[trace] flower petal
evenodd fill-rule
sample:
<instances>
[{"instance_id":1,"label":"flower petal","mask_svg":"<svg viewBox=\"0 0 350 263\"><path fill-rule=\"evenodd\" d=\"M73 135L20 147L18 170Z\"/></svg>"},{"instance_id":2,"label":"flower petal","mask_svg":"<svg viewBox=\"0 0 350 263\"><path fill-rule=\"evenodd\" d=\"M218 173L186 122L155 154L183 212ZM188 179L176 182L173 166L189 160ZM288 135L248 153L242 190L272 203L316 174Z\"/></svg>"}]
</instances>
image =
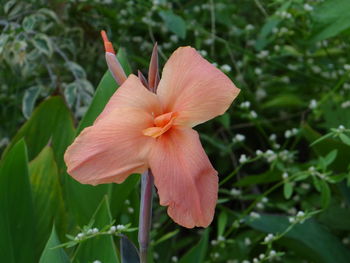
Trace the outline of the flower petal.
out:
<instances>
[{"instance_id":1,"label":"flower petal","mask_svg":"<svg viewBox=\"0 0 350 263\"><path fill-rule=\"evenodd\" d=\"M127 176L133 173L141 173L147 169L147 157L151 146L154 142L153 138L142 134L142 130L153 124L153 117L146 112L135 109L125 108L127 109L117 109L107 115L96 124L83 130L73 143L67 150L64 157L68 169L68 173L79 182L93 185L112 182L119 183L123 182Z\"/></svg>"},{"instance_id":2,"label":"flower petal","mask_svg":"<svg viewBox=\"0 0 350 263\"><path fill-rule=\"evenodd\" d=\"M228 77L206 60L202 58L194 48L188 47L181 47L173 53L165 65L163 71L161 80L158 87L157 94L163 105L164 112L170 112L175 111L180 113L176 123L192 126L202 123L224 113L238 94L240 90L236 87Z\"/></svg>"},{"instance_id":3,"label":"flower petal","mask_svg":"<svg viewBox=\"0 0 350 263\"><path fill-rule=\"evenodd\" d=\"M95 122L96 123L105 117L111 112L116 109L127 108L138 108L148 112L152 115L152 112L157 115L161 113L161 106L159 101L156 95L148 90L144 87L139 79L135 75L131 74L127 79L117 90L112 96L106 106L102 112L98 117Z\"/></svg>"},{"instance_id":4,"label":"flower petal","mask_svg":"<svg viewBox=\"0 0 350 263\"><path fill-rule=\"evenodd\" d=\"M210 224L213 218L217 199L218 187L218 180L217 173L212 166L200 142L199 137L197 132L188 128L181 129L173 128L167 132L160 136L152 148L149 159L149 164L154 175L156 188L157 187L161 205L168 206L168 215L177 223L188 228L197 226L206 227Z\"/></svg>"}]
</instances>

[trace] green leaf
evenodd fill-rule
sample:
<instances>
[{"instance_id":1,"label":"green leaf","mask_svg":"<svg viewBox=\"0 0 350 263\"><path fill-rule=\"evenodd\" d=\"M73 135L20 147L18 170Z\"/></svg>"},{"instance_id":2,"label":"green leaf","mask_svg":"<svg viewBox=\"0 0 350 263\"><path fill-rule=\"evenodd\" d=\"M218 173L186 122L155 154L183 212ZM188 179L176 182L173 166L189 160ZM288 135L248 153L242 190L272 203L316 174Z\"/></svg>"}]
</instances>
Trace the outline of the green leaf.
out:
<instances>
[{"instance_id":1,"label":"green leaf","mask_svg":"<svg viewBox=\"0 0 350 263\"><path fill-rule=\"evenodd\" d=\"M328 167L329 165L333 163L337 156L338 152L338 150L334 149L336 150L333 150L327 154L327 156L323 158L323 162L325 167L324 168Z\"/></svg>"},{"instance_id":2,"label":"green leaf","mask_svg":"<svg viewBox=\"0 0 350 263\"><path fill-rule=\"evenodd\" d=\"M319 5L319 7L315 9L313 13L312 13L315 24L311 41L314 42L319 41L333 37L338 35L344 31L350 28L350 15L349 17L350 9L350 1L346 0L328 0Z\"/></svg>"},{"instance_id":3,"label":"green leaf","mask_svg":"<svg viewBox=\"0 0 350 263\"><path fill-rule=\"evenodd\" d=\"M166 27L172 32L176 34L178 36L183 39L186 37L186 24L184 20L179 16L170 11L160 11L159 14L165 23Z\"/></svg>"},{"instance_id":4,"label":"green leaf","mask_svg":"<svg viewBox=\"0 0 350 263\"><path fill-rule=\"evenodd\" d=\"M292 182L286 182L285 184L284 182L284 186L283 190L284 196L286 199L290 199L291 195L292 197L294 185Z\"/></svg>"},{"instance_id":5,"label":"green leaf","mask_svg":"<svg viewBox=\"0 0 350 263\"><path fill-rule=\"evenodd\" d=\"M64 223L63 218L64 211L62 193L59 181L58 169L55 161L53 151L48 145L42 151L29 165L30 180L32 188L34 208L33 213L35 215L37 228L36 235L38 239L35 245L41 251L44 247L46 241L52 230L52 224L55 218L57 224L59 221L61 228Z\"/></svg>"},{"instance_id":6,"label":"green leaf","mask_svg":"<svg viewBox=\"0 0 350 263\"><path fill-rule=\"evenodd\" d=\"M230 114L228 113L226 113L218 117L218 121L227 129L231 128L230 127Z\"/></svg>"},{"instance_id":7,"label":"green leaf","mask_svg":"<svg viewBox=\"0 0 350 263\"><path fill-rule=\"evenodd\" d=\"M268 101L264 103L262 107L267 109L268 108L288 108L293 107L295 108L302 107L305 105L300 97L293 94L281 94L283 95L279 95Z\"/></svg>"},{"instance_id":8,"label":"green leaf","mask_svg":"<svg viewBox=\"0 0 350 263\"><path fill-rule=\"evenodd\" d=\"M325 263L348 263L350 256L350 251L343 245L341 241L326 230L326 228L319 224L314 219L310 219L302 224L295 225L292 230L285 235L286 238L279 241L291 251L303 255L312 262ZM268 233L275 233L273 234L282 233L289 226L288 217L275 215L261 214L259 219L255 219L254 221L247 221L248 224L255 229Z\"/></svg>"},{"instance_id":9,"label":"green leaf","mask_svg":"<svg viewBox=\"0 0 350 263\"><path fill-rule=\"evenodd\" d=\"M339 137L343 143L349 146L350 146L350 137L349 137L343 133L342 132L339 136Z\"/></svg>"},{"instance_id":10,"label":"green leaf","mask_svg":"<svg viewBox=\"0 0 350 263\"><path fill-rule=\"evenodd\" d=\"M13 146L11 150L7 152L0 164L0 250L0 254L2 259L9 263L32 263L37 262L35 255L36 248L35 243L36 238L35 221L33 214L33 205L28 173L26 147L24 141L21 140Z\"/></svg>"},{"instance_id":11,"label":"green leaf","mask_svg":"<svg viewBox=\"0 0 350 263\"><path fill-rule=\"evenodd\" d=\"M34 86L25 90L25 91L22 102L22 112L26 119L28 119L30 116L34 107L36 101L41 90L41 86Z\"/></svg>"},{"instance_id":12,"label":"green leaf","mask_svg":"<svg viewBox=\"0 0 350 263\"><path fill-rule=\"evenodd\" d=\"M27 16L23 19L22 25L24 30L27 31L32 31L34 29L35 23L36 21L35 16L31 15Z\"/></svg>"},{"instance_id":13,"label":"green leaf","mask_svg":"<svg viewBox=\"0 0 350 263\"><path fill-rule=\"evenodd\" d=\"M207 228L204 232L204 233L199 243L192 248L180 259L179 263L190 263L188 262L195 263L200 263L204 262L205 257L207 253L208 242L209 238L209 229Z\"/></svg>"},{"instance_id":14,"label":"green leaf","mask_svg":"<svg viewBox=\"0 0 350 263\"><path fill-rule=\"evenodd\" d=\"M48 55L46 56L51 57L53 53L53 45L51 39L46 35L41 33L37 33L32 40L33 45L43 54Z\"/></svg>"},{"instance_id":15,"label":"green leaf","mask_svg":"<svg viewBox=\"0 0 350 263\"><path fill-rule=\"evenodd\" d=\"M20 129L12 140L9 146L5 149L4 154L10 149L23 137L28 147L28 155L30 161L35 158L47 144L51 144L55 155L56 161L60 171L65 170L63 155L67 147L72 141L74 137L73 119L70 112L61 96L53 96L42 102L35 110L30 118Z\"/></svg>"},{"instance_id":16,"label":"green leaf","mask_svg":"<svg viewBox=\"0 0 350 263\"><path fill-rule=\"evenodd\" d=\"M221 236L223 236L227 223L228 218L227 215L226 211L222 211L219 216L218 219L218 234L217 232L218 237Z\"/></svg>"},{"instance_id":17,"label":"green leaf","mask_svg":"<svg viewBox=\"0 0 350 263\"><path fill-rule=\"evenodd\" d=\"M331 199L331 192L328 183L323 180L320 180L319 183L320 183L321 199L322 208L324 209L328 207L330 203Z\"/></svg>"},{"instance_id":18,"label":"green leaf","mask_svg":"<svg viewBox=\"0 0 350 263\"><path fill-rule=\"evenodd\" d=\"M61 244L60 243L54 225L49 239L47 242L40 259L39 263L70 263L70 261L63 248L53 248Z\"/></svg>"},{"instance_id":19,"label":"green leaf","mask_svg":"<svg viewBox=\"0 0 350 263\"><path fill-rule=\"evenodd\" d=\"M119 262L113 240L112 236L97 236L80 244L77 250L76 255L73 262L92 262L96 260L103 262L115 263ZM96 211L90 220L89 224L100 229L112 222L112 217L109 208L108 200L106 196L105 196L98 207Z\"/></svg>"},{"instance_id":20,"label":"green leaf","mask_svg":"<svg viewBox=\"0 0 350 263\"><path fill-rule=\"evenodd\" d=\"M135 246L125 235L122 235L120 239L121 260L122 263L139 263L140 261L140 260L137 248Z\"/></svg>"},{"instance_id":21,"label":"green leaf","mask_svg":"<svg viewBox=\"0 0 350 263\"><path fill-rule=\"evenodd\" d=\"M350 152L350 147L337 140L330 138L326 138L316 144L312 148L318 156L324 156L333 150L337 148L338 153L336 158L329 167L329 168L333 169L338 172L347 172L348 162L344 156L349 156ZM315 141L322 137L321 135L310 127L307 123L302 126L302 133L306 140L310 142L310 143Z\"/></svg>"}]
</instances>

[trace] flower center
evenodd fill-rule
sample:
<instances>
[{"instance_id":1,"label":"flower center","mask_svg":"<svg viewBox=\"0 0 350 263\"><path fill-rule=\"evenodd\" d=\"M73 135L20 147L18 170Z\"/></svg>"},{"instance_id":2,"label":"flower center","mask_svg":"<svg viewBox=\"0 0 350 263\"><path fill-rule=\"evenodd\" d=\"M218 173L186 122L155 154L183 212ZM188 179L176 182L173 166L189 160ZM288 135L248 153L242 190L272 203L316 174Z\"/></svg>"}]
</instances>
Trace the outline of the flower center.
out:
<instances>
[{"instance_id":1,"label":"flower center","mask_svg":"<svg viewBox=\"0 0 350 263\"><path fill-rule=\"evenodd\" d=\"M142 131L143 134L147 136L152 136L150 137L156 138L158 137L170 129L173 125L173 123L177 116L178 115L177 112L170 112L158 116L155 118L154 119L154 126L152 127L147 128Z\"/></svg>"}]
</instances>

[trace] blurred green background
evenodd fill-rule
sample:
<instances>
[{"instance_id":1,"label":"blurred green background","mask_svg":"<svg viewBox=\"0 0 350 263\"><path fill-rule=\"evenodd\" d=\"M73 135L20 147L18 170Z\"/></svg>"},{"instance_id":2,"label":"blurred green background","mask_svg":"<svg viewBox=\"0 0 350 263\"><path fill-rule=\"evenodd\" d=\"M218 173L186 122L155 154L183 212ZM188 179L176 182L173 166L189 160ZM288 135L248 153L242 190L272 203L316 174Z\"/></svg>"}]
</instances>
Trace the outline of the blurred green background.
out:
<instances>
[{"instance_id":1,"label":"blurred green background","mask_svg":"<svg viewBox=\"0 0 350 263\"><path fill-rule=\"evenodd\" d=\"M139 68L146 75L153 42L158 41L161 67L177 46L192 45L208 60L228 75L242 92L226 114L198 127L202 143L220 177L219 199L214 220L208 229L185 229L172 222L155 198L149 262L214 262L237 263L280 262L348 263L350 259L350 174L348 159L350 155L350 0L230 0L126 1L106 0L36 1L0 0L0 154L0 258L7 262L120 262L119 232L124 232L136 245L139 202L139 175L134 175L121 185L103 185L96 187L81 185L66 174L63 153L79 131L93 122L117 87L107 70L100 30L106 30L127 72L135 74ZM119 225L115 233L110 227ZM63 247L50 249L64 243Z\"/></svg>"}]
</instances>

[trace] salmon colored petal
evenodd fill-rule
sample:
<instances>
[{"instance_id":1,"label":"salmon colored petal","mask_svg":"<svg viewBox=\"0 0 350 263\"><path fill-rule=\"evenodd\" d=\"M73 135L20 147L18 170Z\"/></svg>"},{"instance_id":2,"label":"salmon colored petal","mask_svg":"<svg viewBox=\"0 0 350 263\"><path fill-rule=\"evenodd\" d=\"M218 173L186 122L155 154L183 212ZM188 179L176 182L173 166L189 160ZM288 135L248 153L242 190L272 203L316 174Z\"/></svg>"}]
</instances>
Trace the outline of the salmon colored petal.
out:
<instances>
[{"instance_id":1,"label":"salmon colored petal","mask_svg":"<svg viewBox=\"0 0 350 263\"><path fill-rule=\"evenodd\" d=\"M143 111L128 108L126 109L117 109L107 115L96 124L83 130L73 143L67 150L64 156L68 172L71 176L81 183L93 185L112 182L119 183L123 182L127 176L133 173L141 173L147 169L147 157L154 139L142 134L142 130L153 125L153 117L149 114Z\"/></svg>"},{"instance_id":2,"label":"salmon colored petal","mask_svg":"<svg viewBox=\"0 0 350 263\"><path fill-rule=\"evenodd\" d=\"M192 126L202 123L224 113L238 94L240 90L236 87L228 77L206 60L202 58L198 52L193 48L189 47L180 47L171 56L164 67L161 80L158 87L157 93L162 104L165 112L179 112L179 117L176 124L182 124Z\"/></svg>"},{"instance_id":3,"label":"salmon colored petal","mask_svg":"<svg viewBox=\"0 0 350 263\"><path fill-rule=\"evenodd\" d=\"M168 214L178 224L188 228L192 228L196 226L207 227L212 221L216 204L218 191L218 180L217 173L212 166L200 142L199 137L197 132L189 128L180 129L176 128L172 128L167 132L160 136L152 148L149 159L149 164L153 173L161 205L168 206Z\"/></svg>"},{"instance_id":4,"label":"salmon colored petal","mask_svg":"<svg viewBox=\"0 0 350 263\"><path fill-rule=\"evenodd\" d=\"M95 122L96 123L105 117L111 112L116 109L127 108L131 108L140 109L148 112L152 115L152 111L156 115L160 114L161 110L161 106L159 101L156 95L145 88L139 79L135 75L131 74L127 79L117 90L112 96L103 111L98 117Z\"/></svg>"}]
</instances>

